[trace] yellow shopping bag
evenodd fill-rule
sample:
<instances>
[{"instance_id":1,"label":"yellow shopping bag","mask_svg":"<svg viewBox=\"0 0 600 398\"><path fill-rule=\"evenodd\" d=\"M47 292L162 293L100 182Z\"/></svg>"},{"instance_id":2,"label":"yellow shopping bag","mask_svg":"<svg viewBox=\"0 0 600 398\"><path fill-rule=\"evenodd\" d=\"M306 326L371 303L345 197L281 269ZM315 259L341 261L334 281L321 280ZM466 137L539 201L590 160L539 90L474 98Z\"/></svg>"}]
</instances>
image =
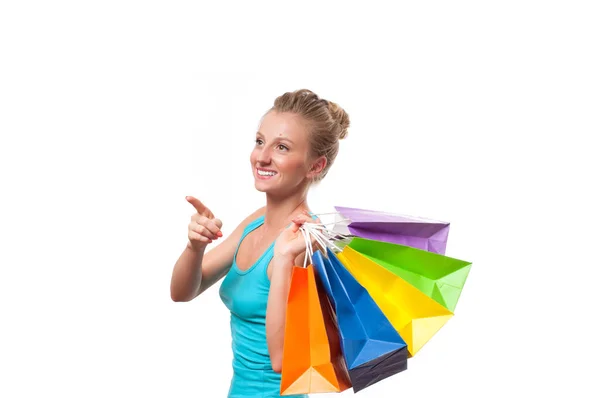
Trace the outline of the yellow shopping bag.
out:
<instances>
[{"instance_id":1,"label":"yellow shopping bag","mask_svg":"<svg viewBox=\"0 0 600 398\"><path fill-rule=\"evenodd\" d=\"M453 315L453 313L403 279L353 249L349 246L345 246L337 256L342 263L359 283L365 288L382 311L407 344L409 355L414 356L442 327Z\"/></svg>"}]
</instances>

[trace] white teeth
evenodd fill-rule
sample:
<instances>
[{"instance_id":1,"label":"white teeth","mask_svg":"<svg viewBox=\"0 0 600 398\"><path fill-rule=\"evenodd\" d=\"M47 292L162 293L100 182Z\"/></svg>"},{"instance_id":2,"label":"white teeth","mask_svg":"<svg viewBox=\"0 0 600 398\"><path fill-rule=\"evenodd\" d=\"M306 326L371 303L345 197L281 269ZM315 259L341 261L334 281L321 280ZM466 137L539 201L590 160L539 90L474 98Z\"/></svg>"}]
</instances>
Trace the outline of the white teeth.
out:
<instances>
[{"instance_id":1,"label":"white teeth","mask_svg":"<svg viewBox=\"0 0 600 398\"><path fill-rule=\"evenodd\" d=\"M268 171L257 170L258 174L262 176L273 176L277 173Z\"/></svg>"}]
</instances>

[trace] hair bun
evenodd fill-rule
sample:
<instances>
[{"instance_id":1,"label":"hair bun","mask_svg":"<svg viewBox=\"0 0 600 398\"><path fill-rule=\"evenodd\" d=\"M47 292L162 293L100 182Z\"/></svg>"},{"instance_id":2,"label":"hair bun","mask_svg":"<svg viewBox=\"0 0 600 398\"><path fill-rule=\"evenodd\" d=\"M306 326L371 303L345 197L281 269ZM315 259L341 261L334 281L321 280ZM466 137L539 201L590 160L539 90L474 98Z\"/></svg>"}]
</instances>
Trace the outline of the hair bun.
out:
<instances>
[{"instance_id":1,"label":"hair bun","mask_svg":"<svg viewBox=\"0 0 600 398\"><path fill-rule=\"evenodd\" d=\"M328 108L330 113L332 117L340 127L340 130L338 138L343 139L347 137L348 133L348 129L350 125L350 121L349 116L344 109L334 102L328 101Z\"/></svg>"}]
</instances>

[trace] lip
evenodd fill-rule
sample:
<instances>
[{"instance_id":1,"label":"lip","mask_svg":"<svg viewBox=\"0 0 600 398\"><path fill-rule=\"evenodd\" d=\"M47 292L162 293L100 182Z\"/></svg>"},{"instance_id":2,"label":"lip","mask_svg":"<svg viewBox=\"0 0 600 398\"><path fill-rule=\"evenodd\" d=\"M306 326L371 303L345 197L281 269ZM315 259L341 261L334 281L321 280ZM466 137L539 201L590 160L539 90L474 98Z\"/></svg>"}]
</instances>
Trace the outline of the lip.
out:
<instances>
[{"instance_id":1,"label":"lip","mask_svg":"<svg viewBox=\"0 0 600 398\"><path fill-rule=\"evenodd\" d=\"M275 176L263 176L258 173L259 169L261 171L268 172L272 172L276 173L275 175L279 174L278 173L277 171L269 169L258 167L256 167L255 170L255 174L258 179L265 180L271 179L271 178Z\"/></svg>"}]
</instances>

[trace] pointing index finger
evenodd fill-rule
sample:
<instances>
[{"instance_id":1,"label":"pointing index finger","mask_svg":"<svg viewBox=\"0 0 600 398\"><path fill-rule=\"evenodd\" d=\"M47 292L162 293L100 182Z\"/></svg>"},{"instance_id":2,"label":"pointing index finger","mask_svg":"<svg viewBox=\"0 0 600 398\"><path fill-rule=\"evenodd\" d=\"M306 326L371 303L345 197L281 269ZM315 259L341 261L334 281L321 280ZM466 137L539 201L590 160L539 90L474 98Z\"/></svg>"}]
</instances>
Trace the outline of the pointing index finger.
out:
<instances>
[{"instance_id":1,"label":"pointing index finger","mask_svg":"<svg viewBox=\"0 0 600 398\"><path fill-rule=\"evenodd\" d=\"M186 196L186 200L194 207L199 214L201 214L205 215L206 213L210 213L207 208L203 205L201 201L196 198L192 196Z\"/></svg>"}]
</instances>

